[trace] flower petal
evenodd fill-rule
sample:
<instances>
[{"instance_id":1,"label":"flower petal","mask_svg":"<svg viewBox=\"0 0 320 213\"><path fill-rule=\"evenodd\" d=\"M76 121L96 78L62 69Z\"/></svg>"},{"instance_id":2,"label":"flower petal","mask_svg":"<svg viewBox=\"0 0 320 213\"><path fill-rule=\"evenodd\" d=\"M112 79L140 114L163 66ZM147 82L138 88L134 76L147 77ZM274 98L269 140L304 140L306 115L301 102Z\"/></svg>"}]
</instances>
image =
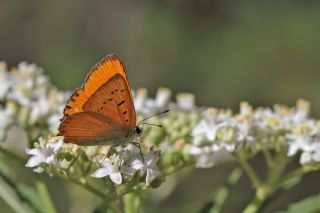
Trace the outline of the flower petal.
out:
<instances>
[{"instance_id":1,"label":"flower petal","mask_svg":"<svg viewBox=\"0 0 320 213\"><path fill-rule=\"evenodd\" d=\"M301 154L300 159L300 164L303 164L301 165L309 163L312 161L312 157L310 153L306 152L305 152Z\"/></svg>"},{"instance_id":2,"label":"flower petal","mask_svg":"<svg viewBox=\"0 0 320 213\"><path fill-rule=\"evenodd\" d=\"M296 154L299 149L299 146L298 146L294 143L290 144L289 147L288 154L286 155L291 156L292 156Z\"/></svg>"},{"instance_id":3,"label":"flower petal","mask_svg":"<svg viewBox=\"0 0 320 213\"><path fill-rule=\"evenodd\" d=\"M122 177L120 172L116 172L118 173L113 173L109 175L109 176L112 181L113 182L118 185L120 185L122 182Z\"/></svg>"},{"instance_id":4,"label":"flower petal","mask_svg":"<svg viewBox=\"0 0 320 213\"><path fill-rule=\"evenodd\" d=\"M156 152L150 151L150 153L146 156L144 161L147 166L151 167L155 166L160 157L160 153L155 151Z\"/></svg>"},{"instance_id":5,"label":"flower petal","mask_svg":"<svg viewBox=\"0 0 320 213\"><path fill-rule=\"evenodd\" d=\"M44 169L40 167L36 167L36 168L32 170L36 173L43 173L44 171Z\"/></svg>"},{"instance_id":6,"label":"flower petal","mask_svg":"<svg viewBox=\"0 0 320 213\"><path fill-rule=\"evenodd\" d=\"M24 151L29 155L39 155L39 150L35 148L31 149L28 149L28 148Z\"/></svg>"},{"instance_id":7,"label":"flower petal","mask_svg":"<svg viewBox=\"0 0 320 213\"><path fill-rule=\"evenodd\" d=\"M144 161L138 160L140 159L136 159L132 161L131 164L131 168L133 168L135 170L139 170L145 166L143 162Z\"/></svg>"},{"instance_id":8,"label":"flower petal","mask_svg":"<svg viewBox=\"0 0 320 213\"><path fill-rule=\"evenodd\" d=\"M61 138L60 140L54 143L48 145L48 148L52 148L54 152L57 152L59 150L63 143L63 141Z\"/></svg>"},{"instance_id":9,"label":"flower petal","mask_svg":"<svg viewBox=\"0 0 320 213\"><path fill-rule=\"evenodd\" d=\"M157 178L160 173L156 168L147 168L146 183L148 185L154 180Z\"/></svg>"},{"instance_id":10,"label":"flower petal","mask_svg":"<svg viewBox=\"0 0 320 213\"><path fill-rule=\"evenodd\" d=\"M51 155L45 159L45 163L48 164L52 164L54 162L55 156L56 155Z\"/></svg>"},{"instance_id":11,"label":"flower petal","mask_svg":"<svg viewBox=\"0 0 320 213\"><path fill-rule=\"evenodd\" d=\"M96 178L100 178L110 175L110 173L108 169L104 168L100 168L98 169L92 174L91 175L91 176Z\"/></svg>"},{"instance_id":12,"label":"flower petal","mask_svg":"<svg viewBox=\"0 0 320 213\"><path fill-rule=\"evenodd\" d=\"M42 161L43 163L43 158L42 158L38 156L32 156L32 158L31 156L25 166L28 167L34 167L41 163Z\"/></svg>"},{"instance_id":13,"label":"flower petal","mask_svg":"<svg viewBox=\"0 0 320 213\"><path fill-rule=\"evenodd\" d=\"M121 165L120 172L125 174L132 175L136 172L136 170L127 166L122 166Z\"/></svg>"}]
</instances>

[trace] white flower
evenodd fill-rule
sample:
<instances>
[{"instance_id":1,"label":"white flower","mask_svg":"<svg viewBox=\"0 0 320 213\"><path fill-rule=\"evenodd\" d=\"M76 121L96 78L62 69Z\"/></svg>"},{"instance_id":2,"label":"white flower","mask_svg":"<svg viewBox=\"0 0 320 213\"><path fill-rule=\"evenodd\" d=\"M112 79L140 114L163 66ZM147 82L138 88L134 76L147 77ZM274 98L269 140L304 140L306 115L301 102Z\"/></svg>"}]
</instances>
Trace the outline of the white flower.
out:
<instances>
[{"instance_id":1,"label":"white flower","mask_svg":"<svg viewBox=\"0 0 320 213\"><path fill-rule=\"evenodd\" d=\"M41 69L34 64L30 64L23 62L18 65L17 69L13 69L12 74L15 79L15 83L12 89L8 95L8 98L15 101L21 105L26 107L30 105L31 103L47 93L51 86L47 77L43 73L42 69Z\"/></svg>"},{"instance_id":2,"label":"white flower","mask_svg":"<svg viewBox=\"0 0 320 213\"><path fill-rule=\"evenodd\" d=\"M180 93L182 94L178 94L176 100L177 98L177 106L179 109L186 110L191 110L195 108L195 96L193 94L187 93Z\"/></svg>"},{"instance_id":3,"label":"white flower","mask_svg":"<svg viewBox=\"0 0 320 213\"><path fill-rule=\"evenodd\" d=\"M295 123L298 123L303 121L308 118L310 111L310 103L304 100L298 100L296 105L295 112L292 119Z\"/></svg>"},{"instance_id":4,"label":"white flower","mask_svg":"<svg viewBox=\"0 0 320 213\"><path fill-rule=\"evenodd\" d=\"M228 153L234 150L235 146L229 145L225 145L222 149L222 147L217 148L218 145L214 144L215 145L207 146L201 146L203 147L193 146L189 147L189 153L195 156L196 156L196 162L195 167L200 168L208 168L212 167L218 163L219 162L223 162L227 160L226 155L227 157Z\"/></svg>"},{"instance_id":5,"label":"white flower","mask_svg":"<svg viewBox=\"0 0 320 213\"><path fill-rule=\"evenodd\" d=\"M55 114L51 115L47 120L48 125L49 123L49 129L51 133L56 134L58 133L58 128L60 124L60 119L63 117L59 114Z\"/></svg>"},{"instance_id":6,"label":"white flower","mask_svg":"<svg viewBox=\"0 0 320 213\"><path fill-rule=\"evenodd\" d=\"M42 138L39 138L39 142L38 147L31 149L26 149L26 153L31 156L28 161L26 165L26 167L33 167L37 166L41 163L49 164L53 164L54 163L57 151L59 150L63 143L63 137L55 137L51 138L47 141Z\"/></svg>"},{"instance_id":7,"label":"white flower","mask_svg":"<svg viewBox=\"0 0 320 213\"><path fill-rule=\"evenodd\" d=\"M169 89L165 88L159 88L157 92L156 97L155 99L147 98L147 91L144 89L138 89L134 94L134 100L136 112L145 115L149 115L152 113L158 112L163 110L167 108L168 107L171 95L171 91Z\"/></svg>"},{"instance_id":8,"label":"white flower","mask_svg":"<svg viewBox=\"0 0 320 213\"><path fill-rule=\"evenodd\" d=\"M212 153L210 154L203 154L198 157L196 163L195 167L198 168L210 168L214 166L215 162L214 154Z\"/></svg>"},{"instance_id":9,"label":"white flower","mask_svg":"<svg viewBox=\"0 0 320 213\"><path fill-rule=\"evenodd\" d=\"M134 101L135 109L137 113L141 113L143 114L148 113L150 112L145 112L145 102L147 98L147 90L143 88L141 88L139 89L134 92L133 91Z\"/></svg>"},{"instance_id":10,"label":"white flower","mask_svg":"<svg viewBox=\"0 0 320 213\"><path fill-rule=\"evenodd\" d=\"M247 137L247 131L242 135L239 134L239 129L237 128L229 110L224 111L220 111L216 109L209 109L204 112L202 120L200 120L199 124L195 127L192 133L193 139L193 145L189 147L188 152L192 155L196 156L197 160L196 167L202 168L206 168L214 166L213 158L213 154L221 150L225 150L229 152L234 152L236 147L237 143Z\"/></svg>"},{"instance_id":11,"label":"white flower","mask_svg":"<svg viewBox=\"0 0 320 213\"><path fill-rule=\"evenodd\" d=\"M312 143L311 138L309 135L303 135L297 136L291 135L287 135L287 139L289 139L289 143L288 156L292 156L296 154L299 150L304 150L308 149L307 147Z\"/></svg>"},{"instance_id":12,"label":"white flower","mask_svg":"<svg viewBox=\"0 0 320 213\"><path fill-rule=\"evenodd\" d=\"M219 151L223 149L227 151L228 152L234 152L236 147L236 144L232 143L233 144L223 143L216 143L218 144L214 144L212 147L212 150L215 152Z\"/></svg>"},{"instance_id":13,"label":"white flower","mask_svg":"<svg viewBox=\"0 0 320 213\"><path fill-rule=\"evenodd\" d=\"M254 141L255 137L253 131L253 110L251 105L248 104L250 103L245 102L241 102L240 105L240 110L239 114L232 119L235 127L238 131L238 136L237 140L241 141L252 142Z\"/></svg>"},{"instance_id":14,"label":"white flower","mask_svg":"<svg viewBox=\"0 0 320 213\"><path fill-rule=\"evenodd\" d=\"M160 157L160 151L155 151L153 147L150 148L149 152L146 157L142 158L142 156L140 152L141 151L137 149L137 147L132 146L130 147L131 155L131 167L135 170L142 170L145 174L146 172L146 184L148 185L157 178L160 174L159 170L157 169L156 164Z\"/></svg>"},{"instance_id":15,"label":"white flower","mask_svg":"<svg viewBox=\"0 0 320 213\"><path fill-rule=\"evenodd\" d=\"M42 96L38 97L37 101L31 102L30 105L30 109L31 109L30 113L29 124L33 124L37 122L36 121L45 116L49 113L50 108L50 104L48 99L49 98L44 95L40 95Z\"/></svg>"},{"instance_id":16,"label":"white flower","mask_svg":"<svg viewBox=\"0 0 320 213\"><path fill-rule=\"evenodd\" d=\"M238 130L238 140L240 141L253 142L255 139L255 137L252 131L253 126L252 125L248 120L245 120L241 122L236 122L235 125Z\"/></svg>"},{"instance_id":17,"label":"white flower","mask_svg":"<svg viewBox=\"0 0 320 213\"><path fill-rule=\"evenodd\" d=\"M305 149L301 155L300 158L300 162L302 165L305 164L315 162L320 162L320 142L313 142L313 143L309 145L311 146L305 147Z\"/></svg>"},{"instance_id":18,"label":"white flower","mask_svg":"<svg viewBox=\"0 0 320 213\"><path fill-rule=\"evenodd\" d=\"M204 139L211 141L215 140L216 139L216 135L219 128L218 121L217 112L212 110L208 110L204 113L204 117L194 129L192 133L193 138L194 137L198 137L199 140L199 136L203 136L203 140Z\"/></svg>"},{"instance_id":19,"label":"white flower","mask_svg":"<svg viewBox=\"0 0 320 213\"><path fill-rule=\"evenodd\" d=\"M0 99L3 99L7 94L10 88L15 85L15 80L11 73L5 70L1 70L0 73Z\"/></svg>"},{"instance_id":20,"label":"white flower","mask_svg":"<svg viewBox=\"0 0 320 213\"><path fill-rule=\"evenodd\" d=\"M104 159L99 159L100 163L102 167L96 170L91 176L97 178L102 178L108 176L111 180L113 182L118 185L120 185L122 182L122 177L121 173L132 175L135 173L135 170L122 164L121 156L112 155L111 159L106 158Z\"/></svg>"},{"instance_id":21,"label":"white flower","mask_svg":"<svg viewBox=\"0 0 320 213\"><path fill-rule=\"evenodd\" d=\"M292 156L298 153L298 151L301 151L300 160L301 165L314 162L320 162L320 142L319 142L317 137L319 132L318 127L315 123L316 122L309 122L308 120L303 123L301 123L294 128L293 127L293 131L291 134L287 134L286 137L288 141L288 156Z\"/></svg>"},{"instance_id":22,"label":"white flower","mask_svg":"<svg viewBox=\"0 0 320 213\"><path fill-rule=\"evenodd\" d=\"M255 111L253 117L254 115L254 119L255 125L256 126L263 131L268 132L277 132L284 128L286 123L286 120L282 117L279 115L273 112L271 109L267 108L260 108Z\"/></svg>"},{"instance_id":23,"label":"white flower","mask_svg":"<svg viewBox=\"0 0 320 213\"><path fill-rule=\"evenodd\" d=\"M13 111L9 108L7 107L3 109L1 107L0 110L0 141L5 139L7 130L9 126L13 124L14 120L13 119Z\"/></svg>"},{"instance_id":24,"label":"white flower","mask_svg":"<svg viewBox=\"0 0 320 213\"><path fill-rule=\"evenodd\" d=\"M166 108L167 108L169 102L171 97L171 93L170 89L166 88L159 88L157 92L156 97L153 104L154 105L153 107L160 109L158 110L162 110Z\"/></svg>"}]
</instances>

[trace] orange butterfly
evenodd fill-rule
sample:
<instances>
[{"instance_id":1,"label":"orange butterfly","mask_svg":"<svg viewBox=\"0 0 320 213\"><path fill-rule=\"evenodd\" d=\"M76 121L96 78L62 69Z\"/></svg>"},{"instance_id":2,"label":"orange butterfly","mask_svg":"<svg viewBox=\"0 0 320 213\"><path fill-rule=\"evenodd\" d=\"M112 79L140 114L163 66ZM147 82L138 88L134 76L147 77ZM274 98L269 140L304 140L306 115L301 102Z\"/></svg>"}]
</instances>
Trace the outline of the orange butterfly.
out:
<instances>
[{"instance_id":1,"label":"orange butterfly","mask_svg":"<svg viewBox=\"0 0 320 213\"><path fill-rule=\"evenodd\" d=\"M59 127L59 135L64 136L65 143L74 143L80 145L124 145L131 142L142 133L142 128L136 125L136 115L130 87L125 70L122 63L117 55L111 54L104 58L93 67L87 76L84 83L81 88L76 89L69 99L64 110L64 114Z\"/></svg>"}]
</instances>

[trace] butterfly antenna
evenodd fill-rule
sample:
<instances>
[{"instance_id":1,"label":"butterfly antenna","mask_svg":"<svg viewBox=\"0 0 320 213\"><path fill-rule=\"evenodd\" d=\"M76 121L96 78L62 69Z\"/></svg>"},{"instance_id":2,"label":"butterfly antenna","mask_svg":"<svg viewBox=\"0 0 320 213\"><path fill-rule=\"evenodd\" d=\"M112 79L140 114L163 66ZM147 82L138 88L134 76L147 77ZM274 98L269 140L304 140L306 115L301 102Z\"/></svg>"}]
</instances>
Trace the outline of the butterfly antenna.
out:
<instances>
[{"instance_id":1,"label":"butterfly antenna","mask_svg":"<svg viewBox=\"0 0 320 213\"><path fill-rule=\"evenodd\" d=\"M143 123L142 122L153 117L166 113L170 111L168 108L167 110L160 112L146 118L145 118L137 123L139 124L137 125L141 124L145 124L154 125L158 126L155 124ZM158 125L160 127L162 127L162 125Z\"/></svg>"},{"instance_id":2,"label":"butterfly antenna","mask_svg":"<svg viewBox=\"0 0 320 213\"><path fill-rule=\"evenodd\" d=\"M147 123L141 123L139 124L145 125L149 125L156 126L161 128L163 126L161 124L157 124Z\"/></svg>"}]
</instances>

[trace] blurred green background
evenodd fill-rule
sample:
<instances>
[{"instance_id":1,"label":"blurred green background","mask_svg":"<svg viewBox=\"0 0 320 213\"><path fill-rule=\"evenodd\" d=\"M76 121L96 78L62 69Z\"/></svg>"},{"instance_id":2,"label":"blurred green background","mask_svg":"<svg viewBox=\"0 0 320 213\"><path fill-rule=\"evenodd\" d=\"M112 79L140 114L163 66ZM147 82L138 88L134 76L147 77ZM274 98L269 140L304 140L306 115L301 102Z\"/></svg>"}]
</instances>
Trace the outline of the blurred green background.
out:
<instances>
[{"instance_id":1,"label":"blurred green background","mask_svg":"<svg viewBox=\"0 0 320 213\"><path fill-rule=\"evenodd\" d=\"M159 86L170 87L175 92L191 92L195 94L198 105L238 108L239 102L244 100L259 105L270 106L276 102L293 105L298 97L311 100L313 116L320 116L320 20L320 1L271 1L201 0L113 1L95 0L44 1L36 0L23 1L13 0L0 0L0 60L6 61L11 68L21 61L33 62L41 66L60 89L71 90L80 85L89 69L100 59L109 53L114 52L120 56L125 64L132 88L146 87L153 96ZM225 176L233 165L226 164L210 170L197 170L190 175L181 179L175 192L165 199L150 200L149 208L155 212L155 203L167 212L183 210L185 203L191 212L203 205L212 195L214 187L223 182ZM288 194L276 199L266 212L284 209L289 202L319 191L314 185L315 180L319 181L319 175L308 175L305 181ZM89 209L86 204L92 201L80 193L76 201L60 191L66 186L57 180L50 180L57 205L62 212ZM244 179L243 184L234 191L236 199L232 201L233 205L226 207L230 212L239 210L252 196L248 182Z\"/></svg>"}]
</instances>

